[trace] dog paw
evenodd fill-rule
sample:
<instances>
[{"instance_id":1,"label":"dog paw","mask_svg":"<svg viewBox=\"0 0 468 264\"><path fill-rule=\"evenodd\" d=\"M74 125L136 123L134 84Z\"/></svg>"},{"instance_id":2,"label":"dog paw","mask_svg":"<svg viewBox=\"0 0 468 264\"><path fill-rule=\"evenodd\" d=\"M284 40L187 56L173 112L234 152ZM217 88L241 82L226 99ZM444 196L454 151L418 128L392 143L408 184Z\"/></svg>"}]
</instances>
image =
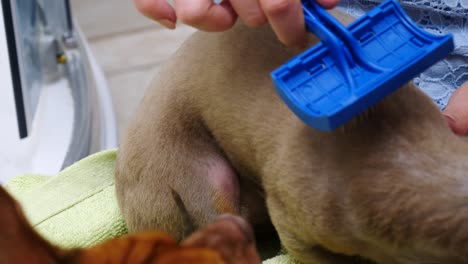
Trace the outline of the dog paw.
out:
<instances>
[{"instance_id":1,"label":"dog paw","mask_svg":"<svg viewBox=\"0 0 468 264\"><path fill-rule=\"evenodd\" d=\"M260 259L257 253L253 231L249 224L245 220L240 217L228 214L224 214L219 217L211 224L194 233L184 241L183 240L182 245L187 246L204 247L212 249L218 252L222 257L226 264L238 264L242 263L249 264L255 264L260 263Z\"/></svg>"}]
</instances>

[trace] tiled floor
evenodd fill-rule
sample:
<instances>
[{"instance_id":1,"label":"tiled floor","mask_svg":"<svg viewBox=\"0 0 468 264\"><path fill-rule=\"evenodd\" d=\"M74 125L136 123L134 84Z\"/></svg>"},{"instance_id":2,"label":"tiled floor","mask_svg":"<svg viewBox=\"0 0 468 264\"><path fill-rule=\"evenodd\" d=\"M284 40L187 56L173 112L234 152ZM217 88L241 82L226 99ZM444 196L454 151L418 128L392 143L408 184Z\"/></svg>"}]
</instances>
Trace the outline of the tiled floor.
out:
<instances>
[{"instance_id":1,"label":"tiled floor","mask_svg":"<svg viewBox=\"0 0 468 264\"><path fill-rule=\"evenodd\" d=\"M119 126L119 136L123 133L145 91L146 86L159 65L164 62L194 30L185 26L180 26L174 31L165 29L139 14L133 5L132 0L72 0L72 11L75 18L87 37L95 56L105 72L110 89Z\"/></svg>"}]
</instances>

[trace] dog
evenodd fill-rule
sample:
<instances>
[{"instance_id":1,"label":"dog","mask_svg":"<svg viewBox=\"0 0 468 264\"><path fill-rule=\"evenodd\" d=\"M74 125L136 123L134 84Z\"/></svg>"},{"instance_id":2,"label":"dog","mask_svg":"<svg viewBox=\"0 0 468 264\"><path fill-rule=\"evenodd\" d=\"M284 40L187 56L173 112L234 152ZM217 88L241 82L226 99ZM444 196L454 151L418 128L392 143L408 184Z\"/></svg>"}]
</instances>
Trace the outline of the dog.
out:
<instances>
[{"instance_id":1,"label":"dog","mask_svg":"<svg viewBox=\"0 0 468 264\"><path fill-rule=\"evenodd\" d=\"M176 264L183 263L206 264L258 264L260 260L256 252L253 232L250 227L242 218L229 215L222 215L209 225L197 231L179 245L168 234L152 230L147 232L119 237L85 249L64 249L54 246L43 238L30 226L22 212L18 203L0 186L0 264L98 264L102 263L117 264L137 264L141 263L156 264Z\"/></svg>"},{"instance_id":2,"label":"dog","mask_svg":"<svg viewBox=\"0 0 468 264\"><path fill-rule=\"evenodd\" d=\"M409 83L334 132L320 132L309 127L296 117L275 93L269 73L300 52L281 45L268 25L251 30L239 23L231 30L221 33L198 32L188 39L160 70L150 85L140 106L120 145L115 177L119 205L131 232L159 228L180 239L215 219L219 214L228 213L242 216L252 225L258 238L276 230L282 244L293 257L304 263L354 263L358 256L373 262L387 264L426 263L468 263L468 141L452 133L440 111L428 96ZM334 10L333 15L346 25L353 19ZM317 43L318 39L311 35L310 45Z\"/></svg>"}]
</instances>

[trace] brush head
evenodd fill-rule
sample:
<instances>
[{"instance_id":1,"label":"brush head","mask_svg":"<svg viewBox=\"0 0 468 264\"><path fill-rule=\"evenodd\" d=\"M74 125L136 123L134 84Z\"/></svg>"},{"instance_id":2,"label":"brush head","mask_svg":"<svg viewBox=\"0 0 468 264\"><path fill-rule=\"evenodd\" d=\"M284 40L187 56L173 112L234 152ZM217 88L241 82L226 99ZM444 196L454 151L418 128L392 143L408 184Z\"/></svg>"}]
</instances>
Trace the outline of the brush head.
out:
<instances>
[{"instance_id":1,"label":"brush head","mask_svg":"<svg viewBox=\"0 0 468 264\"><path fill-rule=\"evenodd\" d=\"M276 91L292 111L308 125L316 129L326 131L334 130L373 105L449 54L454 48L452 35L437 36L429 33L418 27L404 12L398 3L393 0L387 0L348 26L347 29L358 42L366 59L372 64L377 65L384 70L372 69L353 59L352 52L344 42L345 53L349 66L353 83L349 83L339 67L342 62L334 60L333 51L325 43L321 42L292 59L271 73L274 82Z\"/></svg>"}]
</instances>

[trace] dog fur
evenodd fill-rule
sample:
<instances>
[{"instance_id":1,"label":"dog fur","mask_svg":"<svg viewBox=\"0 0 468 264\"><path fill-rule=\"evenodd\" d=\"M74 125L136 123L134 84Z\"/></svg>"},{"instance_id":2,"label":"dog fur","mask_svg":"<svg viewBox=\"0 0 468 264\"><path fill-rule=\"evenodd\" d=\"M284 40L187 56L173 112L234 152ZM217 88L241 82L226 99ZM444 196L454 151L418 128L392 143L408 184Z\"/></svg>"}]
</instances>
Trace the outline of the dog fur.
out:
<instances>
[{"instance_id":1,"label":"dog fur","mask_svg":"<svg viewBox=\"0 0 468 264\"><path fill-rule=\"evenodd\" d=\"M238 214L247 219L258 233L269 233L272 223L282 243L294 257L305 263L351 263L356 255L381 263L468 263L468 144L466 139L453 135L436 105L412 84L408 84L338 130L326 133L310 129L292 113L275 93L269 73L299 52L281 45L268 26L250 30L240 24L225 33L195 33L161 69L149 88L133 121L120 146L116 171L116 184L118 200L130 230L162 229L181 239L222 213ZM346 24L350 17L334 12L336 16ZM311 45L317 41L312 35Z\"/></svg>"}]
</instances>

